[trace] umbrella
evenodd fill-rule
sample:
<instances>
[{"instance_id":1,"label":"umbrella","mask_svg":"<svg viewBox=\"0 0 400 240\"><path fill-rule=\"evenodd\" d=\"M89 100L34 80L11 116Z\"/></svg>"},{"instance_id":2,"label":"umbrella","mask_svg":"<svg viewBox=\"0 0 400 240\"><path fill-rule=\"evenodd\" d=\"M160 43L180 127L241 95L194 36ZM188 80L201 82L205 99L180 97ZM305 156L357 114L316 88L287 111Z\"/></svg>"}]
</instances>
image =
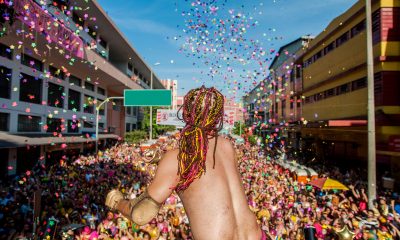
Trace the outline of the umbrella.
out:
<instances>
[{"instance_id":1,"label":"umbrella","mask_svg":"<svg viewBox=\"0 0 400 240\"><path fill-rule=\"evenodd\" d=\"M328 178L318 178L308 183L308 184L319 188L323 190L329 190L333 189L338 190L349 190L346 186L339 182L339 181Z\"/></svg>"}]
</instances>

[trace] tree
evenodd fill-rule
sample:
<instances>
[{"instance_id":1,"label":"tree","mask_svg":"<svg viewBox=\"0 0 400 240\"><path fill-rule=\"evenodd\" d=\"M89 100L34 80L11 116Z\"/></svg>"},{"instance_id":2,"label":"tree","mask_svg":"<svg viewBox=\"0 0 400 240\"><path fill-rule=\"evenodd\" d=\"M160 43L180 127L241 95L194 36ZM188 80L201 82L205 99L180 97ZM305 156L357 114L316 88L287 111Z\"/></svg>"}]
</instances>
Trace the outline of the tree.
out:
<instances>
[{"instance_id":1,"label":"tree","mask_svg":"<svg viewBox=\"0 0 400 240\"><path fill-rule=\"evenodd\" d=\"M234 124L234 128L232 129L232 133L236 135L239 135L244 134L246 126L245 124L239 121L240 122L235 122Z\"/></svg>"},{"instance_id":2,"label":"tree","mask_svg":"<svg viewBox=\"0 0 400 240\"><path fill-rule=\"evenodd\" d=\"M157 109L163 109L165 108L157 107L153 107L153 120L152 118L153 126L152 124L153 130L153 138L157 138L160 135L164 134L165 132L177 130L175 126L159 125L156 124ZM149 107L145 107L144 110L144 115L143 120L140 128L148 133L150 124L149 125L150 119L150 109Z\"/></svg>"}]
</instances>

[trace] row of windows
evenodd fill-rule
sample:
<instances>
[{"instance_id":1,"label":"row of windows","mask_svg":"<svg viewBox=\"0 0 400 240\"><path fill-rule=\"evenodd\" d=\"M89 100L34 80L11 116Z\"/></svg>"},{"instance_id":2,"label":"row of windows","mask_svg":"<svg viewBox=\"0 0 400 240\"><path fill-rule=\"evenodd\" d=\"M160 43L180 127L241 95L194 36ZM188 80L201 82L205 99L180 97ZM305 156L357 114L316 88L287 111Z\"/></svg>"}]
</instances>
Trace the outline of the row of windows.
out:
<instances>
[{"instance_id":1,"label":"row of windows","mask_svg":"<svg viewBox=\"0 0 400 240\"><path fill-rule=\"evenodd\" d=\"M349 92L358 90L367 87L367 78L365 77L360 79L332 88L305 98L305 103L308 103L315 102L335 96L341 95Z\"/></svg>"},{"instance_id":2,"label":"row of windows","mask_svg":"<svg viewBox=\"0 0 400 240\"><path fill-rule=\"evenodd\" d=\"M31 76L21 72L20 77L19 101L37 104L42 104L42 92L43 80L39 78ZM84 104L81 103L81 93L72 89L68 89L68 110L81 111L81 107L83 106L83 113L94 113L95 109L95 97L85 94L84 95ZM64 108L65 92L65 87L50 82L46 82L48 100L47 105L53 107ZM0 67L0 98L11 99L11 80L12 72L10 68ZM104 104L99 111L99 115L105 115ZM104 99L97 99L98 102L102 102Z\"/></svg>"},{"instance_id":3,"label":"row of windows","mask_svg":"<svg viewBox=\"0 0 400 240\"><path fill-rule=\"evenodd\" d=\"M44 71L44 67L43 63L39 60L33 57L26 54L21 54L21 64L42 72ZM73 85L81 87L90 91L95 92L95 85L87 81L83 81L79 78L73 75L70 75L69 78L70 85ZM54 66L49 66L49 71L50 75L57 78L61 80L66 80L66 76L64 72L60 69ZM5 57L12 60L12 51L9 47L5 45L0 43L0 56ZM101 88L102 87L97 87L97 93L104 96L106 95L105 89Z\"/></svg>"},{"instance_id":4,"label":"row of windows","mask_svg":"<svg viewBox=\"0 0 400 240\"><path fill-rule=\"evenodd\" d=\"M68 133L78 133L81 126L81 122L83 122L83 128L94 128L94 123L89 121L71 120L67 120L66 123L64 119L56 118L46 118L46 125L45 129L47 133L53 133L55 132L60 133L65 131L66 129ZM20 132L41 132L42 125L42 118L38 116L35 116L19 114L18 116L17 131ZM10 114L8 113L0 112L0 131L9 131L9 124ZM104 128L104 123L99 123L99 128L102 129Z\"/></svg>"},{"instance_id":5,"label":"row of windows","mask_svg":"<svg viewBox=\"0 0 400 240\"><path fill-rule=\"evenodd\" d=\"M363 21L359 23L348 31L346 32L338 38L329 44L324 48L315 54L304 62L304 68L305 68L317 61L319 59L326 55L330 52L342 45L346 42L360 33L365 30L366 25L364 19Z\"/></svg>"},{"instance_id":6,"label":"row of windows","mask_svg":"<svg viewBox=\"0 0 400 240\"><path fill-rule=\"evenodd\" d=\"M133 131L137 129L137 124L126 123L126 127L125 131L128 132Z\"/></svg>"}]
</instances>

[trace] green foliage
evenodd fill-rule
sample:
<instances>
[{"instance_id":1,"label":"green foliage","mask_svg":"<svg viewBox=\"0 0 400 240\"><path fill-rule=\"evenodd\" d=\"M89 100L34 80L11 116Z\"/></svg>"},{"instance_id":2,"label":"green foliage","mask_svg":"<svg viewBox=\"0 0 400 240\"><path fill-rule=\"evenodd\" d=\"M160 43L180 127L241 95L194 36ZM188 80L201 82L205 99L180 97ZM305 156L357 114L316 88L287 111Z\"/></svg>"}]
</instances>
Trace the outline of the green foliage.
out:
<instances>
[{"instance_id":1,"label":"green foliage","mask_svg":"<svg viewBox=\"0 0 400 240\"><path fill-rule=\"evenodd\" d=\"M234 124L234 128L232 129L232 133L236 135L244 134L246 126L244 123L240 122L235 122Z\"/></svg>"},{"instance_id":2,"label":"green foliage","mask_svg":"<svg viewBox=\"0 0 400 240\"><path fill-rule=\"evenodd\" d=\"M251 135L253 136L249 136L248 139L249 142L252 146L257 145L257 136L255 135Z\"/></svg>"},{"instance_id":3,"label":"green foliage","mask_svg":"<svg viewBox=\"0 0 400 240\"><path fill-rule=\"evenodd\" d=\"M164 134L165 132L177 130L175 126L159 125L156 124L157 110L158 109L164 109L160 107L153 107L153 120L152 118L153 126L153 139L158 137L160 135ZM145 107L144 110L144 114L143 121L140 128L148 133L150 124L149 125L150 113L150 109L149 107Z\"/></svg>"},{"instance_id":4,"label":"green foliage","mask_svg":"<svg viewBox=\"0 0 400 240\"><path fill-rule=\"evenodd\" d=\"M148 134L146 131L138 130L134 130L136 131L127 132L125 135L125 141L129 143L134 143L132 144L138 143L143 140L147 138Z\"/></svg>"}]
</instances>

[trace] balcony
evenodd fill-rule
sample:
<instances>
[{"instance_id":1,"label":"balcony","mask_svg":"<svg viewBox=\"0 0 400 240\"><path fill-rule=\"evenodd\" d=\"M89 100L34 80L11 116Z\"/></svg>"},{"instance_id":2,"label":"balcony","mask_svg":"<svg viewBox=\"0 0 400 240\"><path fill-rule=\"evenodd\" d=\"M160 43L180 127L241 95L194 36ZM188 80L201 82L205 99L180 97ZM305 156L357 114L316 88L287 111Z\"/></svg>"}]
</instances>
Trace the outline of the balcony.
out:
<instances>
[{"instance_id":1,"label":"balcony","mask_svg":"<svg viewBox=\"0 0 400 240\"><path fill-rule=\"evenodd\" d=\"M61 47L72 54L80 58L83 58L83 51L84 45L82 40L73 32L63 24L60 24L60 22L54 20L52 16L38 4L32 0L16 0L14 4L15 11L18 19L30 27L38 32L42 32L46 34L46 40L49 42L54 42Z\"/></svg>"},{"instance_id":2,"label":"balcony","mask_svg":"<svg viewBox=\"0 0 400 240\"><path fill-rule=\"evenodd\" d=\"M92 49L93 49L102 56L107 59L109 54L107 50L104 47L97 43L96 39L92 38L86 31L83 31L79 30L74 21L68 16L64 14L61 10L54 6L50 4L49 3L46 7L48 13L52 15L55 19L62 23L64 27L68 28L70 30L82 39L84 43L88 46L89 46L93 45ZM40 0L35 0L35 1L39 6L43 6L42 5Z\"/></svg>"}]
</instances>

